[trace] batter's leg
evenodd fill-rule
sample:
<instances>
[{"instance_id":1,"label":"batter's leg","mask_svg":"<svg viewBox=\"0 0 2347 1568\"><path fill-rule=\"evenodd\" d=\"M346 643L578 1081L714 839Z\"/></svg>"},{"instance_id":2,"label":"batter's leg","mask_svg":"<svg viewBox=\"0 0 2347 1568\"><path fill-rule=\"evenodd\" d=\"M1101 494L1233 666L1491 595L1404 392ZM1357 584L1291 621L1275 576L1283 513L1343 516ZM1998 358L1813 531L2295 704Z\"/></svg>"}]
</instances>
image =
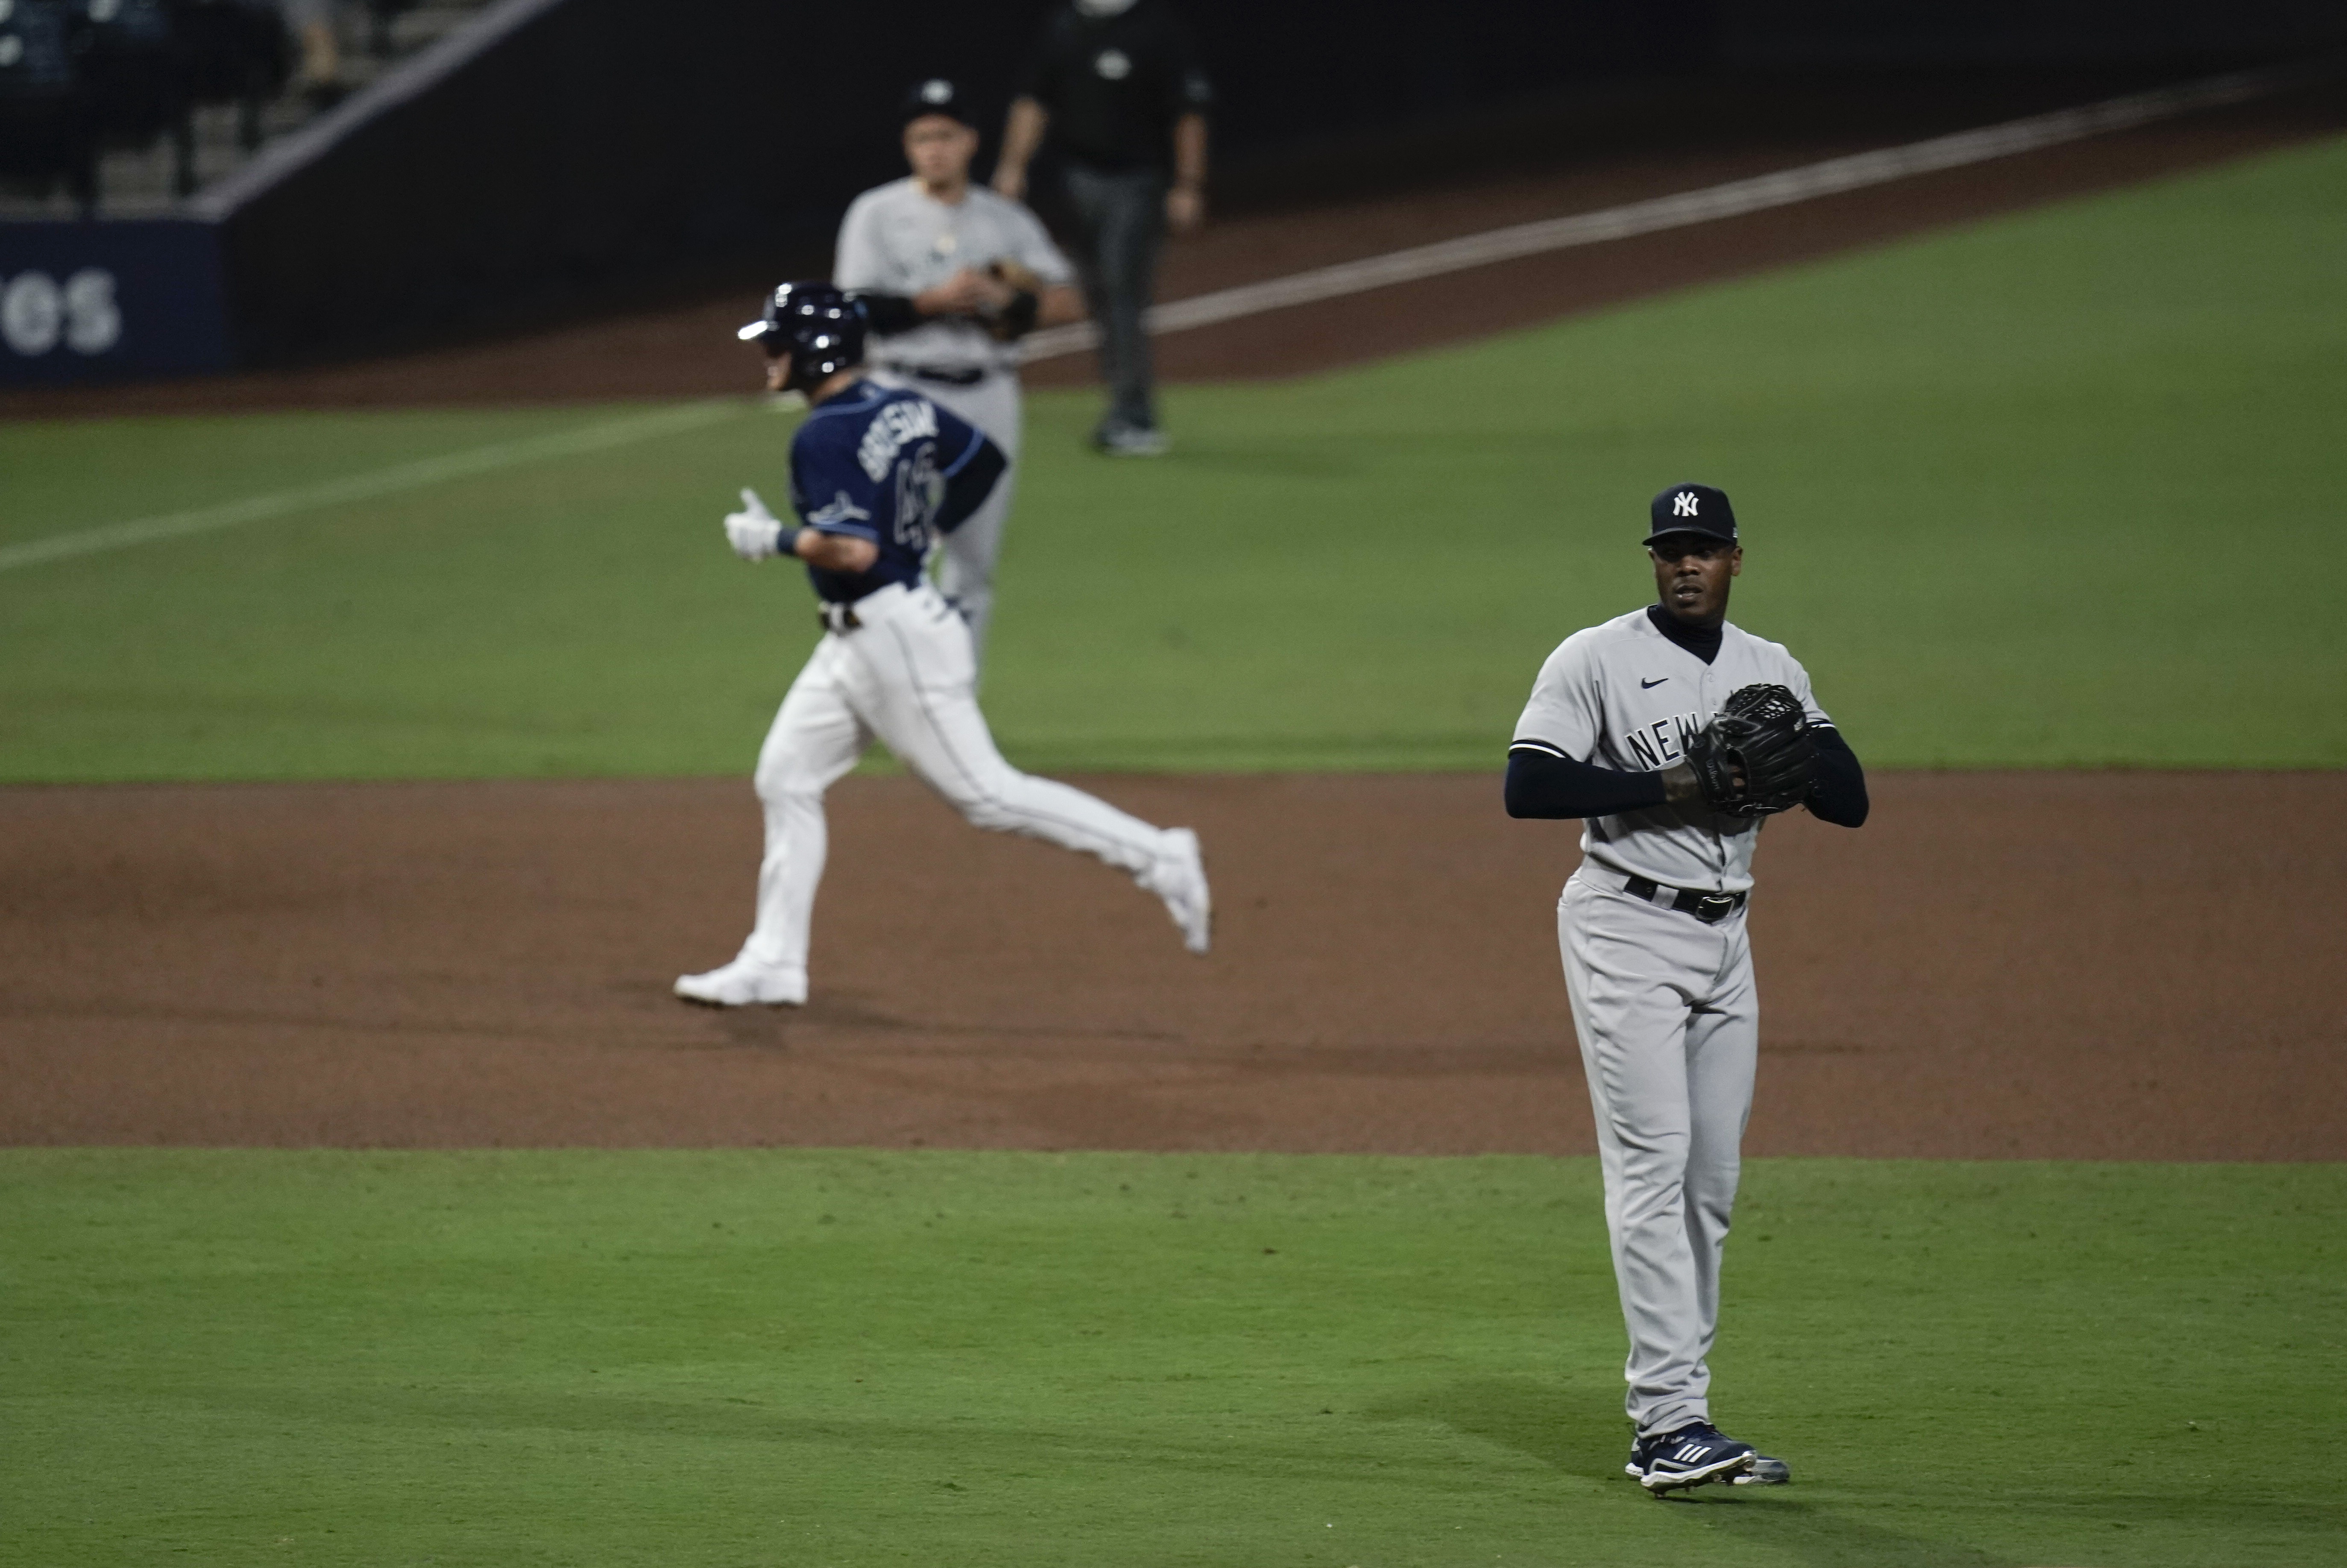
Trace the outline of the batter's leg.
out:
<instances>
[{"instance_id":1,"label":"batter's leg","mask_svg":"<svg viewBox=\"0 0 2347 1568\"><path fill-rule=\"evenodd\" d=\"M849 642L860 676L850 684L856 711L901 760L978 827L1029 835L1089 855L1132 874L1142 887L1163 899L1191 951L1204 955L1210 943L1211 898L1195 834L1185 828L1162 829L1067 784L1018 772L999 754L978 704L968 629L935 591L926 589L884 600Z\"/></svg>"},{"instance_id":2,"label":"batter's leg","mask_svg":"<svg viewBox=\"0 0 2347 1568\"><path fill-rule=\"evenodd\" d=\"M755 925L741 957L773 969L805 975L813 906L827 854L827 829L823 803L826 790L855 765L871 738L851 706L842 676L846 661L837 636L825 637L784 700L760 753L753 781L764 815L764 851L759 873Z\"/></svg>"},{"instance_id":3,"label":"batter's leg","mask_svg":"<svg viewBox=\"0 0 2347 1568\"><path fill-rule=\"evenodd\" d=\"M1709 1419L1702 1372L1708 1328L1686 1214L1686 1181L1692 1116L1686 1049L1691 996L1706 994L1721 967L1724 947L1714 929L1686 916L1600 888L1576 876L1567 886L1559 911L1560 946L1597 1131L1617 1286L1629 1339L1625 1409L1643 1436Z\"/></svg>"},{"instance_id":4,"label":"batter's leg","mask_svg":"<svg viewBox=\"0 0 2347 1568\"><path fill-rule=\"evenodd\" d=\"M1030 835L1094 856L1111 865L1138 875L1151 869L1164 846L1168 833L1067 784L1018 772L1000 755L975 699L973 661L967 629L934 592L922 591L897 601L899 607L852 635L855 655L870 668L872 679L855 682L856 705L870 728L912 769L978 827Z\"/></svg>"},{"instance_id":5,"label":"batter's leg","mask_svg":"<svg viewBox=\"0 0 2347 1568\"><path fill-rule=\"evenodd\" d=\"M1698 1347L1694 1389L1708 1395L1707 1357L1716 1337L1721 1263L1740 1175L1740 1146L1754 1096L1758 1026L1758 999L1744 916L1739 913L1717 927L1727 935L1727 961L1713 993L1691 1012L1686 1035L1691 1134L1686 1173L1686 1222L1696 1274Z\"/></svg>"}]
</instances>

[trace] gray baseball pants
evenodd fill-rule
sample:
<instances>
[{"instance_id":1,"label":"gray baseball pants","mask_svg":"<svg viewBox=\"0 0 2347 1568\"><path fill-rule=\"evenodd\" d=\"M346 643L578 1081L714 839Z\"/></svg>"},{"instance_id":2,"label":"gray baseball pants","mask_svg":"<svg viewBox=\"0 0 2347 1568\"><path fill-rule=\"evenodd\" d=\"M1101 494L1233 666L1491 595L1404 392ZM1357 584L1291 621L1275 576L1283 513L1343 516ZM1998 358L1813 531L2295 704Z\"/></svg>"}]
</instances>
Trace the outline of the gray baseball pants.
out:
<instances>
[{"instance_id":1,"label":"gray baseball pants","mask_svg":"<svg viewBox=\"0 0 2347 1568\"><path fill-rule=\"evenodd\" d=\"M876 370L871 378L878 384L911 390L951 412L990 438L1010 462L985 501L938 546L937 586L969 624L975 657L982 667L994 594L994 576L1016 486L1023 425L1023 388L1015 371L998 372L968 387L935 382L885 370Z\"/></svg>"},{"instance_id":2,"label":"gray baseball pants","mask_svg":"<svg viewBox=\"0 0 2347 1568\"><path fill-rule=\"evenodd\" d=\"M1099 364L1111 396L1105 425L1138 429L1155 428L1152 351L1143 318L1153 298L1157 267L1165 232L1166 177L1161 170L1103 171L1071 163L1066 169L1066 190L1080 229L1076 258L1090 307L1101 332Z\"/></svg>"},{"instance_id":3,"label":"gray baseball pants","mask_svg":"<svg viewBox=\"0 0 2347 1568\"><path fill-rule=\"evenodd\" d=\"M1614 1271L1629 1341L1626 1409L1642 1437L1709 1419L1707 1358L1716 1336L1722 1255L1739 1176L1741 1139L1752 1101L1758 1043L1758 1000L1743 910L1716 924L1626 895L1623 876L1585 862L1567 885L1559 906L1559 943L1595 1120Z\"/></svg>"}]
</instances>

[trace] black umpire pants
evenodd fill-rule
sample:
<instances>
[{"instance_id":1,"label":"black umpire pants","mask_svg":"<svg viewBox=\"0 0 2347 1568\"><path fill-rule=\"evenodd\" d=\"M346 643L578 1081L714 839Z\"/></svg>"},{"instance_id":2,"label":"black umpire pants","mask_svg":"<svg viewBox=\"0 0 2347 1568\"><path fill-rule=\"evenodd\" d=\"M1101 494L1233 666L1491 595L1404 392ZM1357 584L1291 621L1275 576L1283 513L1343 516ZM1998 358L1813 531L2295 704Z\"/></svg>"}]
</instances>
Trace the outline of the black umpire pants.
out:
<instances>
[{"instance_id":1,"label":"black umpire pants","mask_svg":"<svg viewBox=\"0 0 2347 1568\"><path fill-rule=\"evenodd\" d=\"M1066 188L1078 229L1078 267L1101 338L1099 364L1111 399L1104 425L1147 430L1154 427L1153 364L1143 318L1153 294L1155 275L1164 237L1165 174L1155 169L1112 171L1071 162L1066 169Z\"/></svg>"}]
</instances>

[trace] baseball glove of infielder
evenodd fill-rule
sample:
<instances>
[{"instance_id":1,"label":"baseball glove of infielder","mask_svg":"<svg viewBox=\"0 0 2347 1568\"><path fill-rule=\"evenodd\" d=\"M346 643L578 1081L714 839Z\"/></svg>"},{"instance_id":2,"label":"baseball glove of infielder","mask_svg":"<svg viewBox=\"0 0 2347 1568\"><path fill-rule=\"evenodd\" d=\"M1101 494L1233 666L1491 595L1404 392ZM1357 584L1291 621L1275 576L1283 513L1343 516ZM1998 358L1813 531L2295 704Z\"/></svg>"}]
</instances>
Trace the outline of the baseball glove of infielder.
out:
<instances>
[{"instance_id":1,"label":"baseball glove of infielder","mask_svg":"<svg viewBox=\"0 0 2347 1568\"><path fill-rule=\"evenodd\" d=\"M1736 691L1706 726L1688 741L1685 753L1706 804L1717 813L1737 817L1759 817L1791 809L1805 801L1814 781L1818 766L1816 745L1799 701L1790 690L1779 684L1751 684Z\"/></svg>"},{"instance_id":2,"label":"baseball glove of infielder","mask_svg":"<svg viewBox=\"0 0 2347 1568\"><path fill-rule=\"evenodd\" d=\"M1014 260L999 259L991 261L986 269L989 274L1012 291L1009 302L980 318L990 336L1000 342L1014 342L1031 332L1037 324L1041 296L1047 285L1035 272Z\"/></svg>"}]
</instances>

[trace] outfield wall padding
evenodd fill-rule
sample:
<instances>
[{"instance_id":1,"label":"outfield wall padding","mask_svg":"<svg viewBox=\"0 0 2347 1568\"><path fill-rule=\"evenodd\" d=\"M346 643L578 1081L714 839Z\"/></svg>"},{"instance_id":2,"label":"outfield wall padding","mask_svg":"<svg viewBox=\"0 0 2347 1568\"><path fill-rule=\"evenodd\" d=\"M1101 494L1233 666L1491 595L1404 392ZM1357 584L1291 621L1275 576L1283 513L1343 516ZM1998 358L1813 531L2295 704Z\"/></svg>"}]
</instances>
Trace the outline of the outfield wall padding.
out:
<instances>
[{"instance_id":1,"label":"outfield wall padding","mask_svg":"<svg viewBox=\"0 0 2347 1568\"><path fill-rule=\"evenodd\" d=\"M490 15L500 36L423 92L388 105L221 211L238 356L256 364L402 338L446 323L494 316L706 257L827 234L855 192L902 172L894 108L908 84L930 74L949 75L966 87L993 142L1015 74L1046 9L1040 3L975 7L954 0L886 0L853 7L712 0L649 9L629 0L511 0ZM1296 0L1268 9L1240 0L1183 0L1221 90L1216 138L1224 157L1602 73L1700 53L1708 11L1695 0L1633 7L1591 0L1464 0L1430 26L1423 6Z\"/></svg>"},{"instance_id":2,"label":"outfield wall padding","mask_svg":"<svg viewBox=\"0 0 2347 1568\"><path fill-rule=\"evenodd\" d=\"M2324 53L2347 46L2347 6L2339 0L1717 0L1719 58L1735 65L1819 67L1845 70L1881 67L1993 66L2108 66L2133 62L2267 60L2294 52Z\"/></svg>"},{"instance_id":3,"label":"outfield wall padding","mask_svg":"<svg viewBox=\"0 0 2347 1568\"><path fill-rule=\"evenodd\" d=\"M226 369L233 363L223 296L219 225L190 219L0 224L0 384L39 385L142 374L182 374Z\"/></svg>"}]
</instances>

